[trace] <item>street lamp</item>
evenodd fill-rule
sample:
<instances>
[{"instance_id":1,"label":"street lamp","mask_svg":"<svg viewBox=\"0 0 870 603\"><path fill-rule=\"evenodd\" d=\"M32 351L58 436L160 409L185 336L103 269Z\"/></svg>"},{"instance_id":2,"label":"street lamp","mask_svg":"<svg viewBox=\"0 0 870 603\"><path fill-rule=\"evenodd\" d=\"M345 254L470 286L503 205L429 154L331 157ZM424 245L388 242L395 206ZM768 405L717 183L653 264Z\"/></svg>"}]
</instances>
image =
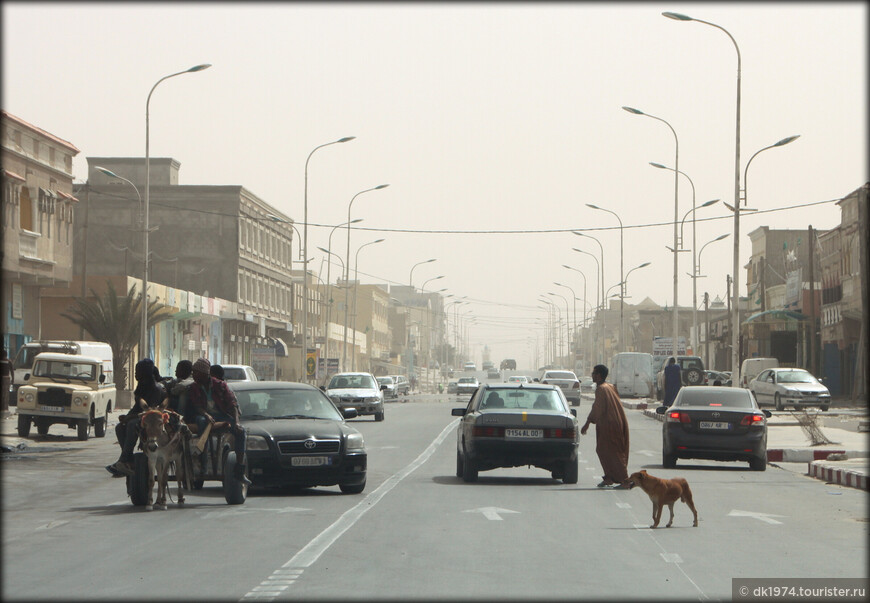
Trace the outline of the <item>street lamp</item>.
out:
<instances>
[{"instance_id":1,"label":"street lamp","mask_svg":"<svg viewBox=\"0 0 870 603\"><path fill-rule=\"evenodd\" d=\"M615 216L619 222L620 228L620 274L621 282L625 281L623 265L624 248L623 243L623 223L619 216L614 212L608 209L600 207L596 205L587 203L587 207L598 210L604 211ZM620 310L620 348L621 350L624 340L624 315L621 301ZM620 298L625 296L621 293Z\"/></svg>"},{"instance_id":2,"label":"street lamp","mask_svg":"<svg viewBox=\"0 0 870 603\"><path fill-rule=\"evenodd\" d=\"M553 296L560 297L565 301L566 308L565 323L565 332L566 336L563 342L567 343L567 352L570 352L571 346L570 337L568 327L568 317L569 313L568 300L564 296L551 292L546 293Z\"/></svg>"},{"instance_id":3,"label":"street lamp","mask_svg":"<svg viewBox=\"0 0 870 603\"><path fill-rule=\"evenodd\" d=\"M211 67L211 64L200 64L185 70L165 76L157 81L151 89L146 100L146 146L145 153L146 175L143 226L143 240L144 260L142 295L143 310L141 319L140 358L148 357L148 337L147 313L148 303L147 295L148 285L148 272L149 238L150 231L149 218L150 196L150 99L157 86L165 80L183 74L201 71Z\"/></svg>"},{"instance_id":4,"label":"street lamp","mask_svg":"<svg viewBox=\"0 0 870 603\"><path fill-rule=\"evenodd\" d=\"M624 306L624 300L627 295L627 281L629 276L633 271L650 265L652 262L646 262L631 269L626 273L624 281L621 290L623 293L621 300L621 307ZM625 349L622 350L625 351Z\"/></svg>"},{"instance_id":5,"label":"street lamp","mask_svg":"<svg viewBox=\"0 0 870 603\"><path fill-rule=\"evenodd\" d=\"M623 106L622 108L626 111L633 114L646 116L666 124L674 135L675 141L675 163L674 174L675 182L674 186L675 190L674 203L674 241L673 252L674 256L673 277L673 331L672 352L675 357L678 353L678 266L678 224L677 224L679 217L678 210L679 155L679 146L677 134L669 122L661 118L631 107Z\"/></svg>"},{"instance_id":6,"label":"street lamp","mask_svg":"<svg viewBox=\"0 0 870 603\"><path fill-rule=\"evenodd\" d=\"M354 268L355 268L353 292L353 303L354 307L353 318L353 340L352 347L355 347L356 324L357 306L358 269L358 262L359 252L365 247L382 242L386 239L382 238L362 245L358 249L355 255L355 261ZM354 352L352 360L352 370L356 370L355 363L356 353Z\"/></svg>"},{"instance_id":7,"label":"street lamp","mask_svg":"<svg viewBox=\"0 0 870 603\"><path fill-rule=\"evenodd\" d=\"M734 233L732 273L732 314L731 318L732 326L731 330L732 348L731 352L732 386L736 387L740 383L739 314L739 290L738 286L740 269L739 260L739 224L740 202L740 175L739 171L740 155L740 120L741 98L741 57L739 47L731 34L724 28L713 23L693 18L683 14L671 12L663 12L662 15L668 18L680 21L695 21L719 29L727 35L734 45L737 55L736 104L736 126L735 149L734 178Z\"/></svg>"},{"instance_id":8,"label":"street lamp","mask_svg":"<svg viewBox=\"0 0 870 603\"><path fill-rule=\"evenodd\" d=\"M719 199L710 200L695 208L694 197L693 191L693 208L686 213L681 221L680 232L680 237L681 251L685 251L685 247L683 231L684 224L686 219L691 212L692 216L693 238L692 253L693 278L692 283L693 287L692 302L693 334L692 346L694 351L698 347L699 341L697 336L698 330L697 307L697 292L696 281L694 277L694 271L697 264L697 246L695 234L696 210L717 203Z\"/></svg>"},{"instance_id":9,"label":"street lamp","mask_svg":"<svg viewBox=\"0 0 870 603\"><path fill-rule=\"evenodd\" d=\"M572 231L574 235L586 237L592 239L599 245L601 261L599 265L596 256L592 256L599 268L599 279L600 289L597 289L596 301L603 305L603 299L602 294L604 290L604 266L603 247L601 243L597 238L582 232ZM585 251L574 248L574 250L588 255L592 255Z\"/></svg>"},{"instance_id":10,"label":"street lamp","mask_svg":"<svg viewBox=\"0 0 870 603\"><path fill-rule=\"evenodd\" d=\"M584 304L583 313L583 320L584 328L586 325L586 319L587 317L585 309L585 304L587 303L586 296L586 278L584 273L578 269L567 265L562 266L568 269L577 272L583 277L583 281L584 285L583 292L584 294L582 299ZM576 311L574 319L576 324Z\"/></svg>"},{"instance_id":11,"label":"street lamp","mask_svg":"<svg viewBox=\"0 0 870 603\"><path fill-rule=\"evenodd\" d=\"M327 304L326 331L326 340L327 358L329 358L329 327L331 316L331 311L332 299L330 279L329 275L331 264L331 260L327 262L328 276L326 284L326 293L328 296ZM318 247L319 250L327 254L327 257L334 256L341 264L343 274L345 271L345 264L341 257L337 254L332 252L328 249L322 247ZM348 285L346 281L343 287L347 292Z\"/></svg>"},{"instance_id":12,"label":"street lamp","mask_svg":"<svg viewBox=\"0 0 870 603\"><path fill-rule=\"evenodd\" d=\"M748 205L748 187L747 183L748 169L752 161L759 153L772 148L783 146L792 142L797 139L801 135L793 135L780 140L773 144L765 147L756 152L751 156L744 169L743 189L744 195L744 206Z\"/></svg>"},{"instance_id":13,"label":"street lamp","mask_svg":"<svg viewBox=\"0 0 870 603\"><path fill-rule=\"evenodd\" d=\"M318 149L335 144L344 143L355 139L355 136L341 138L334 141L322 144L314 148L309 154L305 162L304 179L303 254L303 299L302 304L303 308L302 317L302 346L301 361L302 371L300 377L301 382L307 381L307 373L308 336L307 329L308 307L308 279L306 271L308 260L307 256L308 254L307 235L308 229L308 201L307 197L308 187L308 167L311 157Z\"/></svg>"},{"instance_id":14,"label":"street lamp","mask_svg":"<svg viewBox=\"0 0 870 603\"><path fill-rule=\"evenodd\" d=\"M418 266L424 264L433 262L437 260L437 258L433 258L431 259L414 264L410 270L409 279L409 284L412 294L414 289L413 286L412 277L414 269Z\"/></svg>"},{"instance_id":15,"label":"street lamp","mask_svg":"<svg viewBox=\"0 0 870 603\"><path fill-rule=\"evenodd\" d=\"M577 299L576 294L573 289L569 286L562 284L558 282L554 282L555 285L569 289L572 293L572 298L573 308L572 319L573 325L571 329L572 336L574 335L575 347L576 349L576 331L577 327L576 316L576 301ZM571 351L570 344L571 339L569 337L569 351ZM567 314L567 308L566 311Z\"/></svg>"}]
</instances>

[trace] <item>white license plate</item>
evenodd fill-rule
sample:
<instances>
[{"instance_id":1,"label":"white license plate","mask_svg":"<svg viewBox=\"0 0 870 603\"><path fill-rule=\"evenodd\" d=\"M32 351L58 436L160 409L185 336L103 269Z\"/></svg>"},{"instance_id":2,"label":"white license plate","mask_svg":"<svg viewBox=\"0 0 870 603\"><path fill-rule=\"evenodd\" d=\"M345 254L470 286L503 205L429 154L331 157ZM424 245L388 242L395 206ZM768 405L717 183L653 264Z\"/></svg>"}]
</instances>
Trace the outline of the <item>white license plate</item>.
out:
<instances>
[{"instance_id":1,"label":"white license plate","mask_svg":"<svg viewBox=\"0 0 870 603\"><path fill-rule=\"evenodd\" d=\"M40 405L39 409L43 411L58 412L63 412L63 407L57 406L50 406Z\"/></svg>"},{"instance_id":2,"label":"white license plate","mask_svg":"<svg viewBox=\"0 0 870 603\"><path fill-rule=\"evenodd\" d=\"M701 421L698 426L702 429L709 429L726 430L730 429L730 423L726 422L719 422Z\"/></svg>"},{"instance_id":3,"label":"white license plate","mask_svg":"<svg viewBox=\"0 0 870 603\"><path fill-rule=\"evenodd\" d=\"M310 457L293 457L291 460L291 466L316 466L331 465L331 457L321 456L312 456Z\"/></svg>"},{"instance_id":4,"label":"white license plate","mask_svg":"<svg viewBox=\"0 0 870 603\"><path fill-rule=\"evenodd\" d=\"M505 438L543 438L543 429L513 429L509 428L505 430Z\"/></svg>"}]
</instances>

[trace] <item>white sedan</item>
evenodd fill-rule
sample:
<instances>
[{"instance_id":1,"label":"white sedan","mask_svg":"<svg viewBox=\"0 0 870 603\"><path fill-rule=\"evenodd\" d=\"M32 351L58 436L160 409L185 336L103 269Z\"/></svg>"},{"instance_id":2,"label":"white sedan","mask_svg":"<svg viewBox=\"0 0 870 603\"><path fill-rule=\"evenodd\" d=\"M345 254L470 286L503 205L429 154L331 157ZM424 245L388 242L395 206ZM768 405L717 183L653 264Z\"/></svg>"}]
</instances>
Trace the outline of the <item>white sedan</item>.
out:
<instances>
[{"instance_id":1,"label":"white sedan","mask_svg":"<svg viewBox=\"0 0 870 603\"><path fill-rule=\"evenodd\" d=\"M796 409L807 406L818 406L823 411L828 411L831 401L830 391L810 373L804 369L792 368L771 368L762 371L758 376L749 383L749 388L754 394L759 405L772 404L776 410L782 410L786 406L791 406Z\"/></svg>"}]
</instances>

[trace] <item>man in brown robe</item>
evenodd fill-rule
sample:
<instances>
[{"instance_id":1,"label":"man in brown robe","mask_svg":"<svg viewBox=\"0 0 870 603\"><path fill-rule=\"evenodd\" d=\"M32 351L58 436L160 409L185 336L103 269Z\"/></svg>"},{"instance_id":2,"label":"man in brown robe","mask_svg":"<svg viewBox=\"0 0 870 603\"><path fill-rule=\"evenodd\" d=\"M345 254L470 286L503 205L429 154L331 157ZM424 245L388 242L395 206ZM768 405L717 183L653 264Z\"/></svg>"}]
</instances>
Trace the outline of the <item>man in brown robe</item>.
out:
<instances>
[{"instance_id":1,"label":"man in brown robe","mask_svg":"<svg viewBox=\"0 0 870 603\"><path fill-rule=\"evenodd\" d=\"M627 481L628 475L627 466L629 454L629 434L627 420L616 388L605 381L609 371L605 365L595 365L591 377L597 385L595 399L586 421L581 430L581 434L585 435L591 422L596 424L596 452L604 472L603 481L597 487L617 485L616 489L625 489L629 487Z\"/></svg>"}]
</instances>

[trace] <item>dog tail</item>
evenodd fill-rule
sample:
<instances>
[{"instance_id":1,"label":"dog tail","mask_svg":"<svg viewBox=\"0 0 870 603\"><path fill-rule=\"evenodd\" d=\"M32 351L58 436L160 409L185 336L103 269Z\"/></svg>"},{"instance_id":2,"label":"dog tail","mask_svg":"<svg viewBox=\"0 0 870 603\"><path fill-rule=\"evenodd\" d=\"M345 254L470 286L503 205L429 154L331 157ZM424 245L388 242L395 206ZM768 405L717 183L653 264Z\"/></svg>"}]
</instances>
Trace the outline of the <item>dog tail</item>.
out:
<instances>
[{"instance_id":1,"label":"dog tail","mask_svg":"<svg viewBox=\"0 0 870 603\"><path fill-rule=\"evenodd\" d=\"M681 491L680 501L684 503L691 502L693 501L692 493L687 481L685 479L681 479L682 493Z\"/></svg>"}]
</instances>

